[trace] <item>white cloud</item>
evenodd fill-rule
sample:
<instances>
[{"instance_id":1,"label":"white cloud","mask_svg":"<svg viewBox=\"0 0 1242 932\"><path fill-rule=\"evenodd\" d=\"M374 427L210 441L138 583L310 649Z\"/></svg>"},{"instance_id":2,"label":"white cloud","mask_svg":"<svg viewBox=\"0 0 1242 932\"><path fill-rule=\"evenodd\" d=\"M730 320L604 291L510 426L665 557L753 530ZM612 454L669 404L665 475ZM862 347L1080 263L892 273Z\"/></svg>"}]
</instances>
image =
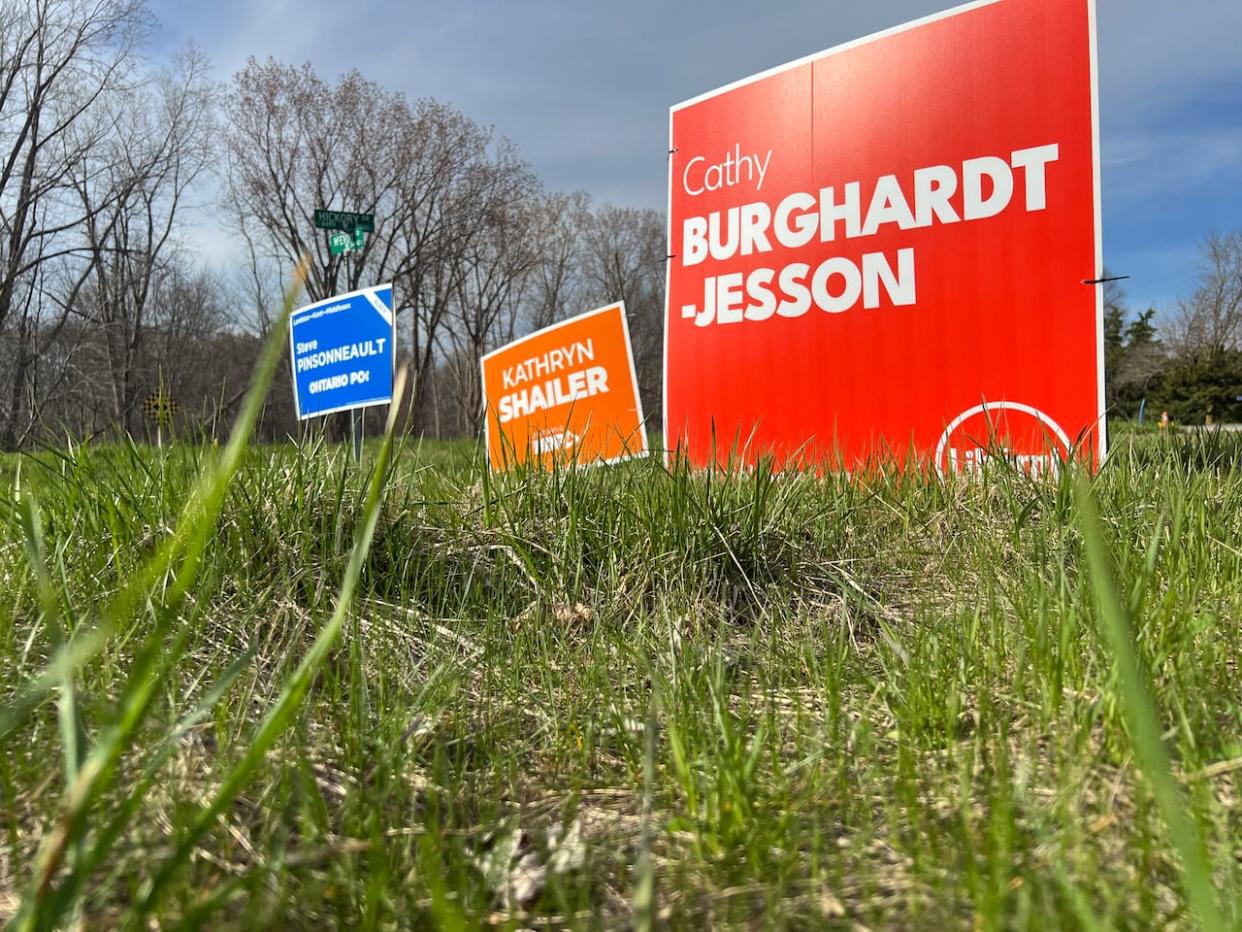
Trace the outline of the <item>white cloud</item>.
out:
<instances>
[{"instance_id":1,"label":"white cloud","mask_svg":"<svg viewBox=\"0 0 1242 932\"><path fill-rule=\"evenodd\" d=\"M1105 193L1110 198L1142 198L1156 194L1168 197L1217 180L1224 182L1229 176L1242 177L1242 126L1219 127L1212 126L1200 129L1170 128L1156 132L1118 137L1105 141L1103 167Z\"/></svg>"}]
</instances>

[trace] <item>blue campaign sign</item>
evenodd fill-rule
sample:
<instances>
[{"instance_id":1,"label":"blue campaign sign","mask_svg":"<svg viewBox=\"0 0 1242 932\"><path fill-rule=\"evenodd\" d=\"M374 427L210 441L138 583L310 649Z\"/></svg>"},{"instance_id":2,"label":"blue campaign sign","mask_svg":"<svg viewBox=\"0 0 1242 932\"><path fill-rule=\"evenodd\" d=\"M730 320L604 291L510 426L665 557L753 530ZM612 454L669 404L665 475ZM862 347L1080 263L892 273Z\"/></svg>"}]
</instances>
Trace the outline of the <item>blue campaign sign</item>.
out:
<instances>
[{"instance_id":1,"label":"blue campaign sign","mask_svg":"<svg viewBox=\"0 0 1242 932\"><path fill-rule=\"evenodd\" d=\"M395 354L395 338L392 284L386 284L336 296L298 309L290 317L291 356L296 410L300 420L339 411L391 402Z\"/></svg>"}]
</instances>

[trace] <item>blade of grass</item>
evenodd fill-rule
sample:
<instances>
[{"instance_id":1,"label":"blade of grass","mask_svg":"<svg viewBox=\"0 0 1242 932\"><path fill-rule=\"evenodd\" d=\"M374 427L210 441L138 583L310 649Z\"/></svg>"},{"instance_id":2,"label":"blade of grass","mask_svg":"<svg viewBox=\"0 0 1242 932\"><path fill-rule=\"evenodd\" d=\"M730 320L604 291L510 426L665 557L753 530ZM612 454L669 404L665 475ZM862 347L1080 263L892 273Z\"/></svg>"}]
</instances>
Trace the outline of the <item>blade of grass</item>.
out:
<instances>
[{"instance_id":1,"label":"blade of grass","mask_svg":"<svg viewBox=\"0 0 1242 932\"><path fill-rule=\"evenodd\" d=\"M1112 658L1121 691L1122 705L1136 761L1148 782L1171 839L1181 859L1182 882L1191 910L1203 930L1221 930L1225 928L1209 863L1198 828L1178 787L1164 743L1149 679L1140 664L1132 621L1115 585L1111 560L1104 539L1093 494L1086 477L1078 476L1075 487L1080 529L1083 535L1090 580L1101 627Z\"/></svg>"},{"instance_id":2,"label":"blade of grass","mask_svg":"<svg viewBox=\"0 0 1242 932\"><path fill-rule=\"evenodd\" d=\"M32 492L27 491L21 503L20 513L28 562L35 577L41 609L54 649L60 648L69 638L71 629L66 620L59 617L58 600L52 583L39 508ZM76 688L72 671L64 671L59 687L57 709L62 748L64 779L67 786L73 785L77 778L85 756L86 737L79 711ZM84 854L82 839L78 836L68 847L68 859L72 870L82 861ZM65 852L65 842L61 842L60 851ZM36 879L40 872L36 868Z\"/></svg>"},{"instance_id":3,"label":"blade of grass","mask_svg":"<svg viewBox=\"0 0 1242 932\"><path fill-rule=\"evenodd\" d=\"M268 752L288 726L307 693L311 683L336 641L352 606L355 592L378 521L381 501L388 474L394 434L405 383L405 373L402 369L397 378L382 445L372 470L362 521L358 529L333 613L261 722L243 757L228 773L212 801L202 810L179 840L174 851L145 886L126 924L133 929L143 927L147 915L158 906L169 882L187 861L194 848L252 778Z\"/></svg>"},{"instance_id":4,"label":"blade of grass","mask_svg":"<svg viewBox=\"0 0 1242 932\"><path fill-rule=\"evenodd\" d=\"M27 490L18 509L24 533L24 546L28 562L36 581L36 587L44 621L54 649L58 649L68 640L69 630L59 615L57 598L49 569L40 513L34 494ZM58 712L63 752L66 784L72 783L81 764L84 751L82 729L77 710L76 694L71 671L62 671L59 685Z\"/></svg>"},{"instance_id":5,"label":"blade of grass","mask_svg":"<svg viewBox=\"0 0 1242 932\"><path fill-rule=\"evenodd\" d=\"M79 895L85 883L102 862L137 813L163 765L187 733L213 710L237 677L254 658L256 651L253 647L231 663L195 706L161 742L144 766L142 774L104 828L97 834L91 847L56 890L42 902L32 898L27 899L12 924L15 929L23 928L28 922L35 927L53 926Z\"/></svg>"},{"instance_id":6,"label":"blade of grass","mask_svg":"<svg viewBox=\"0 0 1242 932\"><path fill-rule=\"evenodd\" d=\"M87 636L75 638L57 653L42 673L31 680L0 712L0 746L56 686L94 656L121 623L129 619L161 581L173 574L164 599L177 603L194 584L201 559L224 502L229 484L241 463L284 347L284 322L292 312L308 268L304 259L297 267L291 287L285 294L282 315L263 349L228 443L218 461L204 468L172 535L164 540L154 555L137 569L101 613L101 620Z\"/></svg>"},{"instance_id":7,"label":"blade of grass","mask_svg":"<svg viewBox=\"0 0 1242 932\"><path fill-rule=\"evenodd\" d=\"M655 832L653 824L653 803L655 772L656 737L658 726L657 711L658 693L653 693L644 729L642 828L634 871L634 885L632 899L634 928L648 931L654 927L656 916L655 889L655 872L652 849Z\"/></svg>"},{"instance_id":8,"label":"blade of grass","mask_svg":"<svg viewBox=\"0 0 1242 932\"><path fill-rule=\"evenodd\" d=\"M22 907L28 922L36 922L38 902L44 898L67 850L81 854L86 812L114 778L117 762L144 717L157 688L169 668L169 658L163 657L162 641L178 605L195 580L201 557L223 504L227 489L246 449L281 352L283 329L276 329L265 346L230 441L215 468L205 468L175 532L116 595L89 638L72 641L82 649L67 663L65 649L60 649L43 674L27 685L0 717L0 741L7 737L59 682L62 689L62 732L67 734L63 696L72 690L73 674L141 604L160 581L173 574L155 626L131 668L118 705L119 712L81 762L68 776L62 813L39 847L32 886ZM54 597L45 564L40 558L36 574L43 604L54 608ZM304 262L295 274L294 284L285 296L282 321L290 314L305 271ZM29 540L34 541L36 559L40 556L38 514L29 506ZM79 745L63 738L67 751L77 754ZM74 710L74 728L80 730Z\"/></svg>"}]
</instances>

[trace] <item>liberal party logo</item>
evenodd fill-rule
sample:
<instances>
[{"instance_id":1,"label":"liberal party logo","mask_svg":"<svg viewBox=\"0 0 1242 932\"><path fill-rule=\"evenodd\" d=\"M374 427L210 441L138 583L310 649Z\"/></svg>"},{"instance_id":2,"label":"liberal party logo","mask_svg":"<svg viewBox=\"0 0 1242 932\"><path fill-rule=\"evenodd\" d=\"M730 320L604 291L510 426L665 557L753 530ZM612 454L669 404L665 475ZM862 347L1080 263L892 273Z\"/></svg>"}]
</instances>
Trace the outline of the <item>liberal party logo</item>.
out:
<instances>
[{"instance_id":1,"label":"liberal party logo","mask_svg":"<svg viewBox=\"0 0 1242 932\"><path fill-rule=\"evenodd\" d=\"M981 475L990 460L1001 458L1033 477L1058 475L1061 467L1072 455L1073 445L1064 430L1050 417L1032 406L1013 401L997 401L978 405L963 412L951 421L939 439L933 464L940 474L957 473L972 476Z\"/></svg>"}]
</instances>

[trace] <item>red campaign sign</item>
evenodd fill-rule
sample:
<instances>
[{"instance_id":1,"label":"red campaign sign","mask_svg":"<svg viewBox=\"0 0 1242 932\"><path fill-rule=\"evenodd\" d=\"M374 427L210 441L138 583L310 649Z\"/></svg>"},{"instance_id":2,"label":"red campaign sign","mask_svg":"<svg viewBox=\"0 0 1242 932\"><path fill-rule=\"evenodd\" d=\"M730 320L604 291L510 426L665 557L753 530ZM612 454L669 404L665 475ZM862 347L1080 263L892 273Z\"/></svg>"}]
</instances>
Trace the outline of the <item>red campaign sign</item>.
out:
<instances>
[{"instance_id":1,"label":"red campaign sign","mask_svg":"<svg viewBox=\"0 0 1242 932\"><path fill-rule=\"evenodd\" d=\"M665 446L683 450L695 464L772 454L776 461L855 469L882 456L933 461L939 470L972 470L1001 450L1033 472L1055 469L1071 453L1095 462L1104 454L1102 304L1096 280L1101 275L1094 11L1092 0L986 0L811 56L672 107L670 117L669 253L665 337Z\"/></svg>"}]
</instances>

